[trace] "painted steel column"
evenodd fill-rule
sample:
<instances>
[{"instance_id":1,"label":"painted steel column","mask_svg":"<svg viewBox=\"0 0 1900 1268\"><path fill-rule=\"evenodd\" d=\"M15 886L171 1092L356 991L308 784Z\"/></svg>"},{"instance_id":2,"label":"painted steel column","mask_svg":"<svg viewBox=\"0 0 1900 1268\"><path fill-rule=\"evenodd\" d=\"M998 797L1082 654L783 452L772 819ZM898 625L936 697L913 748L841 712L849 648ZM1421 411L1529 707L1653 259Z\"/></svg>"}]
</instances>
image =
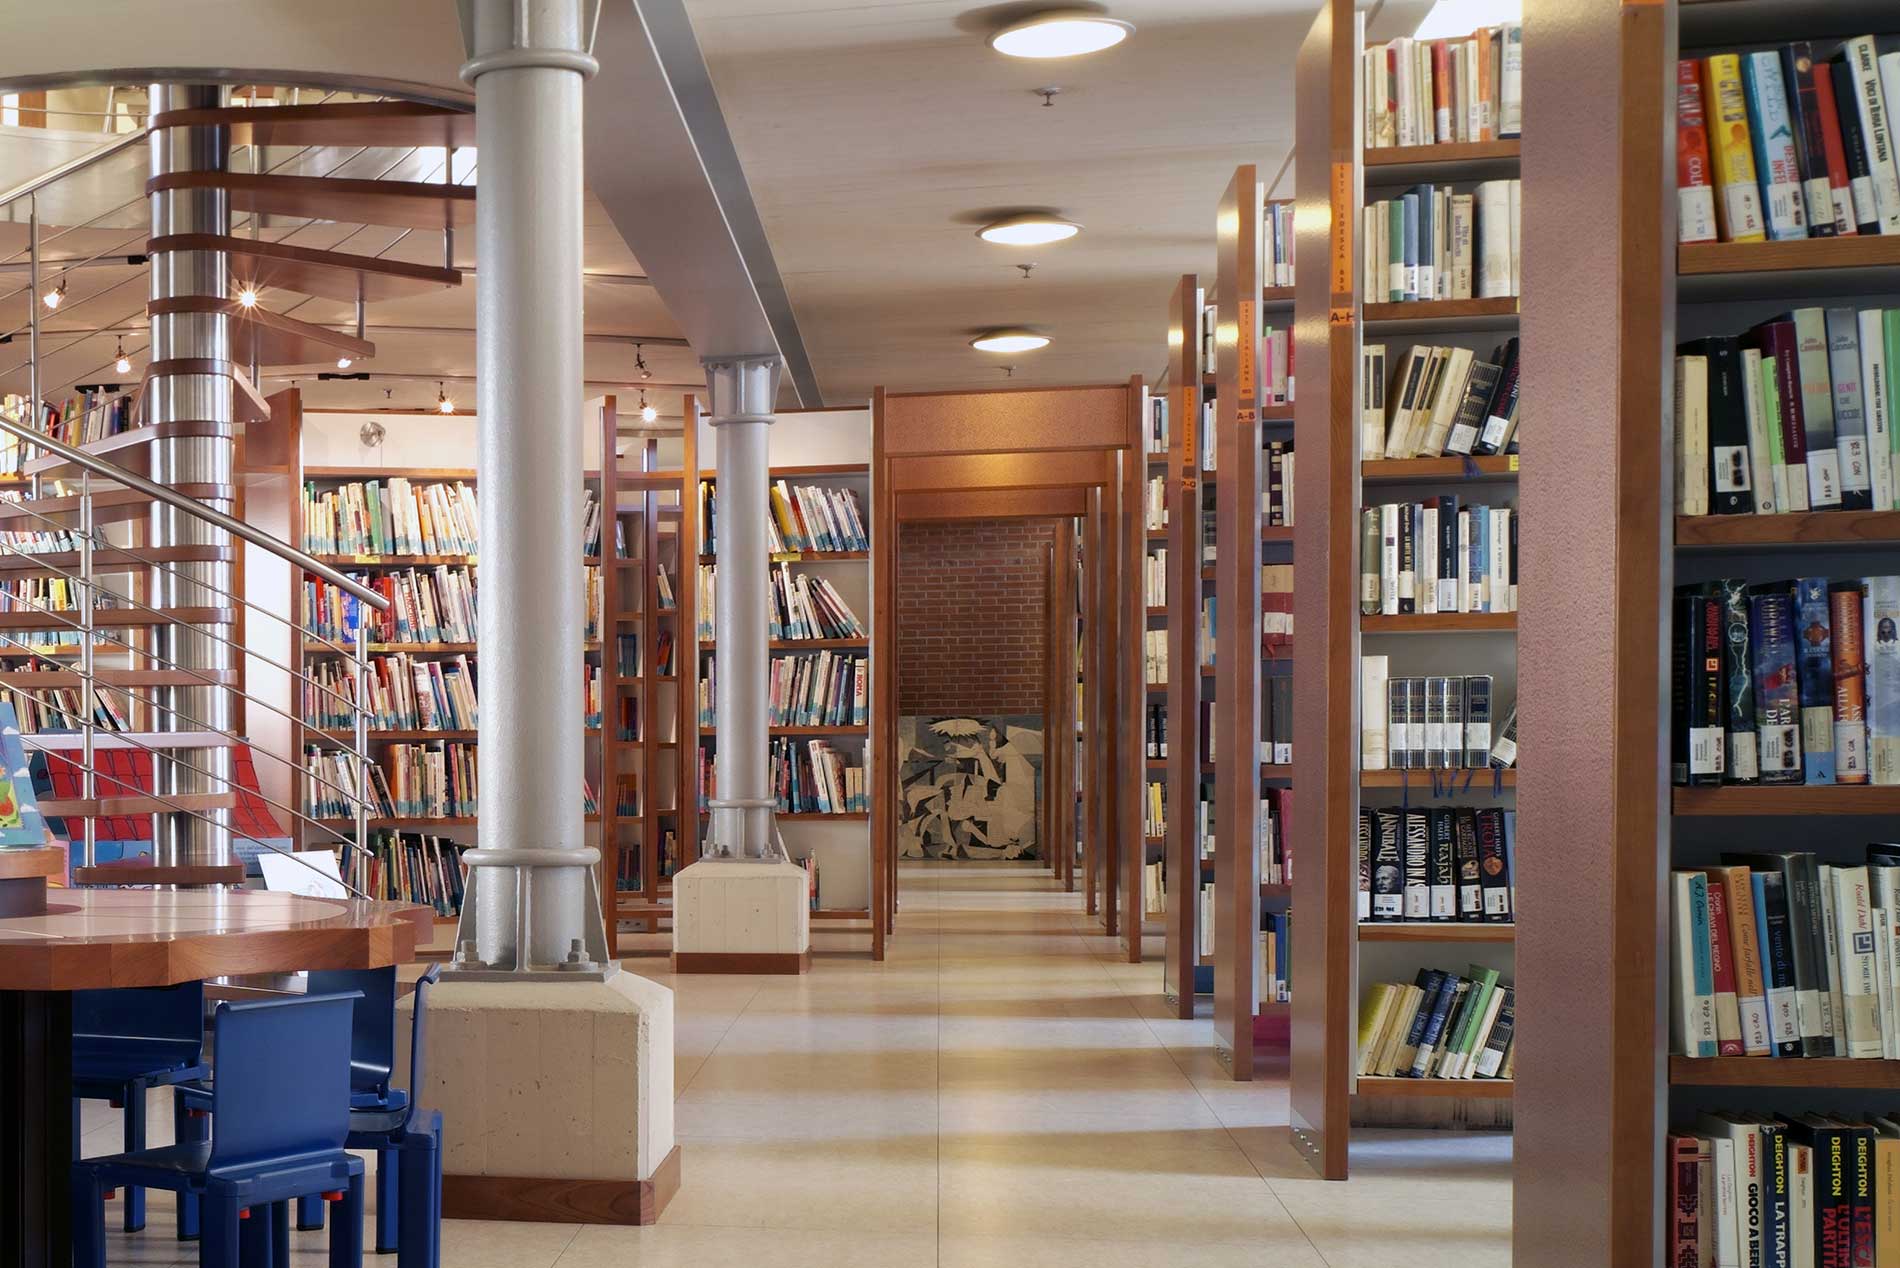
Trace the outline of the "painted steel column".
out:
<instances>
[{"instance_id":1,"label":"painted steel column","mask_svg":"<svg viewBox=\"0 0 1900 1268\"><path fill-rule=\"evenodd\" d=\"M605 951L604 922L592 895L580 793L584 780L582 494L582 92L596 66L582 0L464 0L460 11L470 59L460 73L476 90L480 174L477 199L477 389L481 559L479 781L483 790L473 912L465 912L460 939L473 941L478 967L511 965L513 973L561 965L576 942Z\"/></svg>"},{"instance_id":2,"label":"painted steel column","mask_svg":"<svg viewBox=\"0 0 1900 1268\"><path fill-rule=\"evenodd\" d=\"M711 426L715 429L719 519L718 563L715 583L716 727L715 779L718 796L713 808L708 857L741 859L778 858L772 839L772 798L767 717L770 560L768 556L769 474L768 430L773 422L781 360L776 356L707 358Z\"/></svg>"},{"instance_id":3,"label":"painted steel column","mask_svg":"<svg viewBox=\"0 0 1900 1268\"><path fill-rule=\"evenodd\" d=\"M152 374L145 389L144 422L156 425L174 424L181 434L156 441L151 447L151 477L229 515L233 466L234 385L227 368L202 364L232 360L231 318L220 312L181 312L150 315ZM178 814L156 815L155 861L161 864L217 864L231 861L229 811L218 810L201 817ZM149 299L228 298L228 268L222 251L169 251L151 255ZM150 175L226 169L230 158L227 126L154 128L149 139ZM149 574L149 603L154 607L230 607L234 573L230 562L181 563ZM226 191L207 188L160 191L148 195L152 235L230 233L230 212ZM232 769L229 748L175 750L155 761L155 789L162 797L227 792ZM160 731L230 730L232 718L231 690L223 686L158 689L153 728ZM204 630L172 624L157 628L152 641L161 666L221 673L235 668L234 649ZM163 504L154 504L148 519L152 546L231 545L229 534ZM150 87L151 112L226 106L226 89L207 85L155 84ZM189 372L166 372L167 363L198 362ZM233 627L221 626L213 632L229 639Z\"/></svg>"}]
</instances>

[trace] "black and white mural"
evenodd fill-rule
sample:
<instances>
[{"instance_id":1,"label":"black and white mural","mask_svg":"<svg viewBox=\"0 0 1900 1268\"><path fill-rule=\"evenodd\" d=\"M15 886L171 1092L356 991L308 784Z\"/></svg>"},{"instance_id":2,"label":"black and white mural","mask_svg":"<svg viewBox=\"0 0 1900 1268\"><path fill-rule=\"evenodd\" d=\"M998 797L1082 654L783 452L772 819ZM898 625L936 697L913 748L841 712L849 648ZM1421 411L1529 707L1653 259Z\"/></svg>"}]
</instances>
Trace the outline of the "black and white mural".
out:
<instances>
[{"instance_id":1,"label":"black and white mural","mask_svg":"<svg viewBox=\"0 0 1900 1268\"><path fill-rule=\"evenodd\" d=\"M1038 809L1043 749L1042 718L1038 715L905 717L899 719L901 801L897 831L899 856L908 859L967 860L1029 860L1041 858Z\"/></svg>"}]
</instances>

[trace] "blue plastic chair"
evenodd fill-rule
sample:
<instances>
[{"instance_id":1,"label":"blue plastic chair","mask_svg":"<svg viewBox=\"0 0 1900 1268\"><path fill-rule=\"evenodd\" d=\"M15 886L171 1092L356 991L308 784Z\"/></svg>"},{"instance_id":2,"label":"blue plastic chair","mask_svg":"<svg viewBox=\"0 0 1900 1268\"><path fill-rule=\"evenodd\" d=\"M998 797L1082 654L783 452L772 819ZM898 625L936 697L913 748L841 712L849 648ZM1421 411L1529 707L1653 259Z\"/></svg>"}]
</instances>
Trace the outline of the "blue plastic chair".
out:
<instances>
[{"instance_id":1,"label":"blue plastic chair","mask_svg":"<svg viewBox=\"0 0 1900 1268\"><path fill-rule=\"evenodd\" d=\"M123 1149L129 1153L146 1148L146 1089L202 1079L209 1069L203 1062L203 983L195 981L169 987L79 991L73 994L73 1079L75 1142L80 1138L77 1129L79 1101L99 1098L123 1108ZM146 1220L143 1188L127 1187L122 1222L128 1232L143 1229Z\"/></svg>"},{"instance_id":2,"label":"blue plastic chair","mask_svg":"<svg viewBox=\"0 0 1900 1268\"><path fill-rule=\"evenodd\" d=\"M109 1186L138 1184L196 1198L202 1214L201 1268L238 1268L241 1257L250 1264L288 1263L287 1202L316 1194L342 1205L330 1231L331 1268L361 1268L364 1194L362 1161L347 1152L350 1025L354 993L219 1005L212 1027L220 1071L211 1095L218 1128L214 1138L75 1162L71 1174L75 1268L105 1268L104 1196Z\"/></svg>"},{"instance_id":3,"label":"blue plastic chair","mask_svg":"<svg viewBox=\"0 0 1900 1268\"><path fill-rule=\"evenodd\" d=\"M395 967L370 970L313 971L308 974L309 993L354 991L363 995L352 1020L348 1149L376 1152L376 1251L380 1254L398 1253L400 1268L438 1268L441 1171L441 1118L438 1110L420 1114L411 1097L424 1084L427 993L440 976L440 965L433 966L417 981L412 1030L410 1092L392 1086L395 1045L397 982ZM180 1086L175 1095L194 1135L213 1106L210 1092L202 1082ZM322 1228L322 1203L313 1197L298 1202L297 1227L303 1230Z\"/></svg>"}]
</instances>

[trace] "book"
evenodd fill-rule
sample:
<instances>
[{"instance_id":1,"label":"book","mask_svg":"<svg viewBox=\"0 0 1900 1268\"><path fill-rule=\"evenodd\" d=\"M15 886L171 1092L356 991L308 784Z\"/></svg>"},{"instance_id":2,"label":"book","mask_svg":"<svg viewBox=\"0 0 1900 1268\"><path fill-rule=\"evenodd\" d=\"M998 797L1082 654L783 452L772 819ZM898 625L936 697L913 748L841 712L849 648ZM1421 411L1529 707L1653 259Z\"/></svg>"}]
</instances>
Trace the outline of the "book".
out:
<instances>
[{"instance_id":1,"label":"book","mask_svg":"<svg viewBox=\"0 0 1900 1268\"><path fill-rule=\"evenodd\" d=\"M1836 435L1825 314L1820 308L1808 307L1794 310L1786 317L1793 323L1797 352L1797 369L1805 445L1809 505L1813 510L1825 509L1841 505L1841 472Z\"/></svg>"},{"instance_id":2,"label":"book","mask_svg":"<svg viewBox=\"0 0 1900 1268\"><path fill-rule=\"evenodd\" d=\"M1709 112L1711 157L1716 180L1718 217L1725 242L1765 241L1766 236L1739 58L1736 54L1717 54L1704 62L1705 103Z\"/></svg>"},{"instance_id":3,"label":"book","mask_svg":"<svg viewBox=\"0 0 1900 1268\"><path fill-rule=\"evenodd\" d=\"M1870 783L1881 785L1900 785L1900 576L1865 577L1863 634L1866 650L1866 710Z\"/></svg>"},{"instance_id":4,"label":"book","mask_svg":"<svg viewBox=\"0 0 1900 1268\"><path fill-rule=\"evenodd\" d=\"M1808 235L1818 237L1836 235L1835 215L1827 159L1826 121L1820 111L1818 81L1826 78L1825 73L1817 77L1811 46L1806 42L1793 43L1780 49L1781 68L1792 119L1792 140L1798 166Z\"/></svg>"},{"instance_id":5,"label":"book","mask_svg":"<svg viewBox=\"0 0 1900 1268\"><path fill-rule=\"evenodd\" d=\"M1870 509L1873 505L1869 437L1860 372L1859 314L1851 308L1829 308L1824 312L1833 400L1833 409L1841 475L1840 504L1843 509Z\"/></svg>"},{"instance_id":6,"label":"book","mask_svg":"<svg viewBox=\"0 0 1900 1268\"><path fill-rule=\"evenodd\" d=\"M1713 1057L1717 1055L1714 1003L1714 985L1710 958L1709 919L1706 876L1698 872L1679 871L1671 874L1670 932L1673 948L1670 987L1672 1039L1672 1051L1695 1057Z\"/></svg>"},{"instance_id":7,"label":"book","mask_svg":"<svg viewBox=\"0 0 1900 1268\"><path fill-rule=\"evenodd\" d=\"M1861 36L1846 40L1839 57L1849 68L1862 139L1866 149L1879 233L1900 233L1900 165L1896 164L1892 123L1888 116L1875 44L1872 36Z\"/></svg>"},{"instance_id":8,"label":"book","mask_svg":"<svg viewBox=\"0 0 1900 1268\"><path fill-rule=\"evenodd\" d=\"M1870 781L1867 748L1865 663L1862 635L1862 586L1857 580L1830 583L1828 597L1831 623L1834 685L1832 714L1835 755L1835 783L1864 784Z\"/></svg>"},{"instance_id":9,"label":"book","mask_svg":"<svg viewBox=\"0 0 1900 1268\"><path fill-rule=\"evenodd\" d=\"M1834 712L1834 660L1832 648L1832 615L1826 578L1802 578L1795 582L1799 689L1802 723L1801 737L1805 778L1807 784L1832 784L1836 779Z\"/></svg>"},{"instance_id":10,"label":"book","mask_svg":"<svg viewBox=\"0 0 1900 1268\"><path fill-rule=\"evenodd\" d=\"M1684 59L1677 63L1677 155L1678 241L1685 243L1717 240L1718 235L1714 192L1711 182L1709 142L1703 99L1700 65L1695 59Z\"/></svg>"},{"instance_id":11,"label":"book","mask_svg":"<svg viewBox=\"0 0 1900 1268\"><path fill-rule=\"evenodd\" d=\"M1742 1039L1740 1006L1731 927L1728 917L1726 887L1716 875L1705 871L1710 976L1712 987L1714 1029L1718 1056L1743 1056L1746 1050Z\"/></svg>"},{"instance_id":12,"label":"book","mask_svg":"<svg viewBox=\"0 0 1900 1268\"><path fill-rule=\"evenodd\" d=\"M1761 50L1740 57L1745 102L1758 182L1761 189L1764 223L1770 240L1807 238L1806 201L1795 144L1786 85L1783 80L1779 53Z\"/></svg>"},{"instance_id":13,"label":"book","mask_svg":"<svg viewBox=\"0 0 1900 1268\"><path fill-rule=\"evenodd\" d=\"M1750 643L1751 604L1747 582L1732 578L1717 582L1723 617L1723 687L1725 743L1724 783L1752 784L1760 781L1758 757L1758 715L1753 683L1755 662Z\"/></svg>"}]
</instances>

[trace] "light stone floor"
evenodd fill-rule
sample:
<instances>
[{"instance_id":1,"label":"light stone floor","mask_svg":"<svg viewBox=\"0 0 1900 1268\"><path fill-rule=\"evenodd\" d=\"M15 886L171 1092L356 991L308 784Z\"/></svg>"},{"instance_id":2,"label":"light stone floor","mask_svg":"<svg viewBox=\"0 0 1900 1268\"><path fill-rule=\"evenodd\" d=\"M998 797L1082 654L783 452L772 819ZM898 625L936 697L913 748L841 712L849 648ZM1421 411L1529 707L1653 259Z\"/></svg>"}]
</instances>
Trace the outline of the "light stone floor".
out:
<instances>
[{"instance_id":1,"label":"light stone floor","mask_svg":"<svg viewBox=\"0 0 1900 1268\"><path fill-rule=\"evenodd\" d=\"M658 957L626 962L677 989L676 1080L684 1185L657 1226L643 1229L453 1221L444 1226L444 1268L791 1268L1363 1268L1508 1265L1511 1198L1508 1136L1417 1132L1356 1132L1351 1182L1317 1181L1286 1143L1287 1094L1283 1077L1235 1085L1212 1059L1210 1022L1173 1020L1161 1008L1159 963L1129 966L1047 874L1005 867L907 869L898 932L882 965L862 955L863 934L821 933L813 972L801 978L671 977ZM196 1264L195 1248L173 1241L170 1198L155 1194L145 1233L111 1233L111 1265ZM113 1152L119 1131L110 1111L86 1107L85 1152ZM297 1266L323 1264L324 1234L298 1234ZM170 1115L153 1102L155 1137Z\"/></svg>"}]
</instances>

